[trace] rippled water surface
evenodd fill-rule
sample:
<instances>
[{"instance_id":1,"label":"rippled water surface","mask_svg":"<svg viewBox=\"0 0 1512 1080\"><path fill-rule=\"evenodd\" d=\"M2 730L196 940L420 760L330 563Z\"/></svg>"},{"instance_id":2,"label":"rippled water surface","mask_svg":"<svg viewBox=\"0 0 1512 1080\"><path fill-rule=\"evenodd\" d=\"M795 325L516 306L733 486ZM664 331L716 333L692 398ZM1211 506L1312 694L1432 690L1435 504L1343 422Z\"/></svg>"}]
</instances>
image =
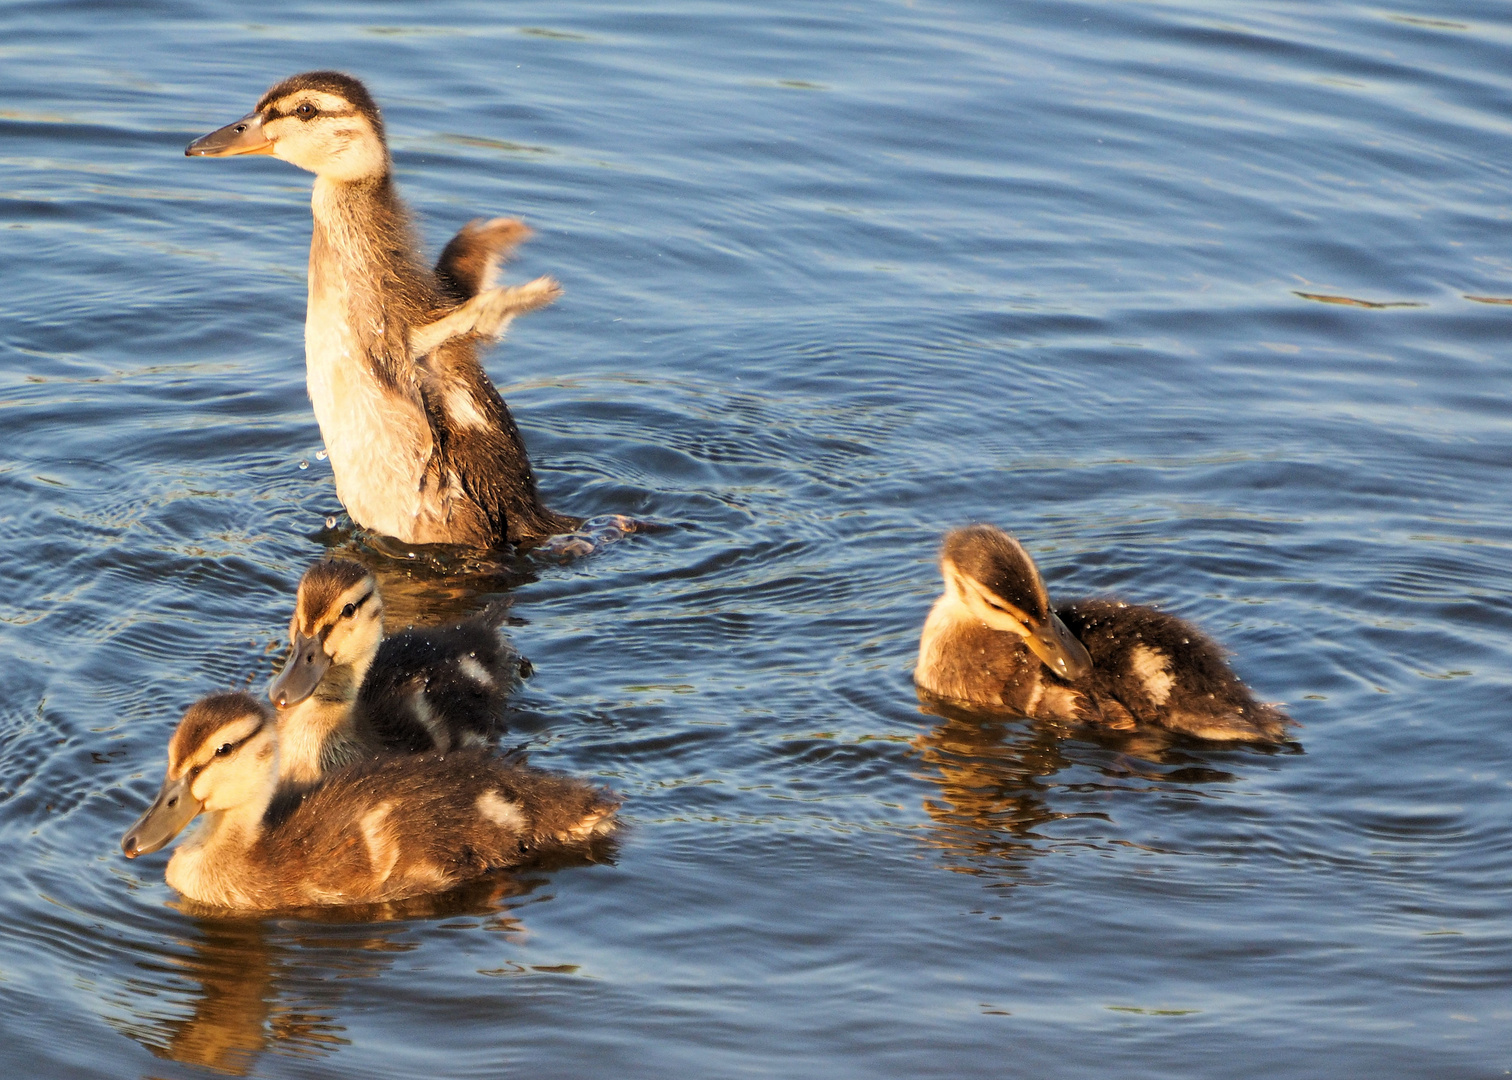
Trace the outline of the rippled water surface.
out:
<instances>
[{"instance_id":1,"label":"rippled water surface","mask_svg":"<svg viewBox=\"0 0 1512 1080\"><path fill-rule=\"evenodd\" d=\"M8 1076L693 1077L1493 1077L1512 1071L1512 602L1512 423L1512 10L1503 4L1029 2L544 4L73 2L0 3L0 721L0 1071ZM380 570L393 622L439 622L509 593L515 643L537 666L509 718L536 762L599 778L624 794L626 830L606 862L539 866L421 906L323 919L214 919L176 908L158 855L127 863L117 843L159 782L168 732L192 698L271 673L302 568L334 547ZM185 160L184 143L243 114L277 77L318 66L360 74L385 108L400 182L433 250L473 215L519 214L537 230L511 274L558 276L564 299L519 323L488 363L518 417L552 505L581 514L627 512L673 526L572 563L435 561L372 550L344 524L304 388L302 346L309 177L276 159ZM1112 592L1196 619L1230 648L1242 677L1301 721L1297 747L1272 753L921 709L909 676L943 529L972 520L993 520L1022 536L1060 597Z\"/></svg>"}]
</instances>

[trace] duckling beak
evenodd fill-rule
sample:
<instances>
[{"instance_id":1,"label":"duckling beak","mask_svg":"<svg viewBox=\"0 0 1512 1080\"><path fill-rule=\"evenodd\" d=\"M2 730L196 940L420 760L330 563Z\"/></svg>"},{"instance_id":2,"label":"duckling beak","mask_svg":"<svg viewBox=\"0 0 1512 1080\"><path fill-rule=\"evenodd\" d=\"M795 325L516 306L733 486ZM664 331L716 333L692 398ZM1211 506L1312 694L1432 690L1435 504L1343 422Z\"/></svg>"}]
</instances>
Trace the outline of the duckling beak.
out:
<instances>
[{"instance_id":1,"label":"duckling beak","mask_svg":"<svg viewBox=\"0 0 1512 1080\"><path fill-rule=\"evenodd\" d=\"M202 805L192 794L188 773L176 780L166 779L152 804L129 830L122 841L123 853L129 858L159 850L172 840L181 830L201 812Z\"/></svg>"},{"instance_id":2,"label":"duckling beak","mask_svg":"<svg viewBox=\"0 0 1512 1080\"><path fill-rule=\"evenodd\" d=\"M1068 681L1075 682L1085 677L1092 669L1092 661L1086 649L1052 611L1047 622L1040 626L1032 628L1025 642L1034 654L1057 675Z\"/></svg>"},{"instance_id":3,"label":"duckling beak","mask_svg":"<svg viewBox=\"0 0 1512 1080\"><path fill-rule=\"evenodd\" d=\"M306 699L313 693L331 664L331 657L325 653L322 643L318 637L309 637L299 634L296 638L288 661L279 676L269 685L268 694L274 705L281 709L290 707Z\"/></svg>"},{"instance_id":4,"label":"duckling beak","mask_svg":"<svg viewBox=\"0 0 1512 1080\"><path fill-rule=\"evenodd\" d=\"M185 150L185 156L227 156L253 154L273 154L273 143L264 135L262 119L258 113L253 112L235 122L210 133L190 143Z\"/></svg>"}]
</instances>

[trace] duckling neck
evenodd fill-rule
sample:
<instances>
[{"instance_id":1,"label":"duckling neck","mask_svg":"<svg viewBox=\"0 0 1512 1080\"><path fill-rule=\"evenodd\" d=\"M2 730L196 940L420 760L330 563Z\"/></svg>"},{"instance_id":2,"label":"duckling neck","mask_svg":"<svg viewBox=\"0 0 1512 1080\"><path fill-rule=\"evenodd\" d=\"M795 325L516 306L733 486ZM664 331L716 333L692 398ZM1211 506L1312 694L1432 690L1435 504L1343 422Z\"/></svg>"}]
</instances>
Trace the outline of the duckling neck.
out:
<instances>
[{"instance_id":1,"label":"duckling neck","mask_svg":"<svg viewBox=\"0 0 1512 1080\"><path fill-rule=\"evenodd\" d=\"M356 521L389 535L407 538L425 507L422 494L434 447L408 347L410 326L424 323L439 305L431 272L418 264L410 222L387 174L350 183L317 176L312 197L313 227L309 266L306 335L307 387L331 463L338 495Z\"/></svg>"},{"instance_id":2,"label":"duckling neck","mask_svg":"<svg viewBox=\"0 0 1512 1080\"><path fill-rule=\"evenodd\" d=\"M310 784L326 774L361 758L375 748L354 723L354 709L360 678L352 678L349 666L330 669L313 696L279 715L279 760L278 779L280 783Z\"/></svg>"},{"instance_id":3,"label":"duckling neck","mask_svg":"<svg viewBox=\"0 0 1512 1080\"><path fill-rule=\"evenodd\" d=\"M335 307L351 322L354 341L372 366L375 377L388 386L401 387L410 376L408 330L441 306L430 271L417 262L417 246L406 210L399 199L391 176L385 173L374 178L348 182L317 176L312 195L313 228L309 275L310 309Z\"/></svg>"},{"instance_id":4,"label":"duckling neck","mask_svg":"<svg viewBox=\"0 0 1512 1080\"><path fill-rule=\"evenodd\" d=\"M203 903L232 907L246 906L252 899L236 884L246 876L241 872L245 855L255 846L262 834L262 820L277 788L277 769L270 763L264 781L255 788L250 798L237 806L204 814L197 830L177 846L166 868L165 879L169 885L184 896Z\"/></svg>"}]
</instances>

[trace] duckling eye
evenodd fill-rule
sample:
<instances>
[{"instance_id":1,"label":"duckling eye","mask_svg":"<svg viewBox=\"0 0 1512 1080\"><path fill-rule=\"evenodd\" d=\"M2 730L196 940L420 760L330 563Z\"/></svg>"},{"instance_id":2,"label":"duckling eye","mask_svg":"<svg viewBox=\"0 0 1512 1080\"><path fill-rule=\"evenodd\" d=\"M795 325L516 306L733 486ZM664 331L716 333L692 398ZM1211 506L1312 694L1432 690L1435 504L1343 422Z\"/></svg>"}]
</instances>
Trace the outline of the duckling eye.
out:
<instances>
[{"instance_id":1,"label":"duckling eye","mask_svg":"<svg viewBox=\"0 0 1512 1080\"><path fill-rule=\"evenodd\" d=\"M233 749L233 744L227 743L222 745L214 752L217 757L227 756Z\"/></svg>"},{"instance_id":2,"label":"duckling eye","mask_svg":"<svg viewBox=\"0 0 1512 1080\"><path fill-rule=\"evenodd\" d=\"M342 618L348 618L355 614L356 606L354 603L347 603L342 610Z\"/></svg>"},{"instance_id":3,"label":"duckling eye","mask_svg":"<svg viewBox=\"0 0 1512 1080\"><path fill-rule=\"evenodd\" d=\"M301 104L294 110L297 115L304 119L307 119L316 115L317 109L311 104L307 102Z\"/></svg>"}]
</instances>

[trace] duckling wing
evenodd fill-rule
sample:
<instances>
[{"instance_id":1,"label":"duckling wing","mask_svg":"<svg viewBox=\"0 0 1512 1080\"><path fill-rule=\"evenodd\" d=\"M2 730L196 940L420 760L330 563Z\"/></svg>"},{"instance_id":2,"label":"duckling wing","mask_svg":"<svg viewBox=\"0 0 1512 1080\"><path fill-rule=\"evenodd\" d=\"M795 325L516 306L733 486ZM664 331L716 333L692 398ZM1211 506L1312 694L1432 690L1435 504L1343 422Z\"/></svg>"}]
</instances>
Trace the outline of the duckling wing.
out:
<instances>
[{"instance_id":1,"label":"duckling wing","mask_svg":"<svg viewBox=\"0 0 1512 1080\"><path fill-rule=\"evenodd\" d=\"M554 279L544 276L519 286L492 288L477 294L428 323L409 329L409 352L411 359L418 360L450 340L474 337L492 341L500 339L515 316L553 303L561 294L560 286Z\"/></svg>"},{"instance_id":2,"label":"duckling wing","mask_svg":"<svg viewBox=\"0 0 1512 1080\"><path fill-rule=\"evenodd\" d=\"M1235 741L1280 741L1290 720L1276 708L1259 702L1228 665L1223 649L1190 623L1154 608L1108 600L1083 600L1059 609L1057 614L1087 649L1092 659L1091 689L1107 713L1116 702L1117 710L1138 720L1202 738Z\"/></svg>"},{"instance_id":3,"label":"duckling wing","mask_svg":"<svg viewBox=\"0 0 1512 1080\"><path fill-rule=\"evenodd\" d=\"M477 543L484 544L499 540L517 543L575 529L582 519L552 512L543 505L523 440L508 408L477 359L475 344L470 340L454 340L439 347L422 361L422 391L436 449L436 465L448 485L454 485L460 512L476 514L479 519Z\"/></svg>"},{"instance_id":4,"label":"duckling wing","mask_svg":"<svg viewBox=\"0 0 1512 1080\"><path fill-rule=\"evenodd\" d=\"M480 218L468 222L448 243L440 254L435 269L437 280L444 292L460 303L493 286L500 265L513 250L533 234L523 222L516 219L498 218L486 221Z\"/></svg>"},{"instance_id":5,"label":"duckling wing","mask_svg":"<svg viewBox=\"0 0 1512 1080\"><path fill-rule=\"evenodd\" d=\"M511 251L531 235L531 230L517 219L498 218L487 221L478 218L464 226L442 251L433 273L439 294L453 304L430 323L410 330L410 351L413 358L423 357L447 341L474 335L490 341L499 338L515 316L552 303L560 294L560 286L550 277L541 277L520 286L494 287L499 267Z\"/></svg>"}]
</instances>

